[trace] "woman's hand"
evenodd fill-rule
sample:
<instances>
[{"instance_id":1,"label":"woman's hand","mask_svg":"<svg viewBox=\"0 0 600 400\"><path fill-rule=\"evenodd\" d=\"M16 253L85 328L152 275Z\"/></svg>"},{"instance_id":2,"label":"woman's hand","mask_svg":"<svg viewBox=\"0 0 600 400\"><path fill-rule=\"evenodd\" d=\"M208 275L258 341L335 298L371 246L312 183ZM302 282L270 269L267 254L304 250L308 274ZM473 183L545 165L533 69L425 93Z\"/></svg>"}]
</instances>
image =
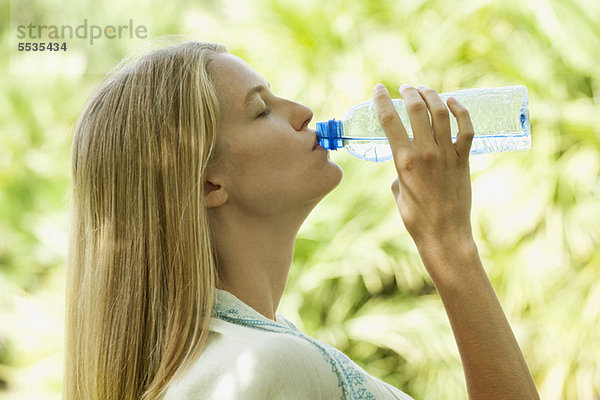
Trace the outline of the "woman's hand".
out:
<instances>
[{"instance_id":1,"label":"woman's hand","mask_svg":"<svg viewBox=\"0 0 600 400\"><path fill-rule=\"evenodd\" d=\"M458 122L459 134L456 143L452 144L448 110L435 91L427 88L418 89L403 85L400 90L408 112L414 138L411 142L384 86L377 84L374 89L374 99L378 118L390 143L398 176L391 185L403 222L416 244L424 264L440 295L449 318L461 357L470 399L539 399L536 387L521 351L482 264L472 235L470 219L471 195L469 155L474 133L468 111L458 103L449 102L450 110ZM430 125L428 110L433 118Z\"/></svg>"},{"instance_id":2,"label":"woman's hand","mask_svg":"<svg viewBox=\"0 0 600 400\"><path fill-rule=\"evenodd\" d=\"M471 204L471 189L469 163L469 154L474 133L468 110L457 102L448 101L448 105L459 125L459 134L456 143L452 143L448 109L435 90L424 87L417 89L408 85L402 85L399 91L403 98L409 117L414 139L410 140L399 116L394 108L389 93L383 84L377 84L374 88L374 101L378 117L392 150L393 157L398 176L391 186L400 214L405 226L421 253L443 253L457 251L457 245L473 240L470 220ZM432 117L430 122L428 110Z\"/></svg>"}]
</instances>

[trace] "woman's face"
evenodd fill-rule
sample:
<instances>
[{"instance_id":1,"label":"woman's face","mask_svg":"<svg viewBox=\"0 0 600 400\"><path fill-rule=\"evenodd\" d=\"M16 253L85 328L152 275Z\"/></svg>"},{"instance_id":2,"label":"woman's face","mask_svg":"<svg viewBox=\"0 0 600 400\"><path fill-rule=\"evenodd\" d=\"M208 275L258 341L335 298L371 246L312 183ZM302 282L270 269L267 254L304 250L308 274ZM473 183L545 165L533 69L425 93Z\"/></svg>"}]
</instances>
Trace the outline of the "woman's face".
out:
<instances>
[{"instance_id":1,"label":"woman's face","mask_svg":"<svg viewBox=\"0 0 600 400\"><path fill-rule=\"evenodd\" d=\"M329 159L329 153L320 146L316 147L316 133L306 128L313 117L312 110L304 105L276 96L265 79L240 58L228 53L217 55L214 61L215 71L213 78L218 94L221 115L217 135L217 153L219 157L216 168L208 171L207 180L213 189L221 185L227 192L227 200L250 213L262 216L296 208L312 207L342 181L343 173L340 167Z\"/></svg>"}]
</instances>

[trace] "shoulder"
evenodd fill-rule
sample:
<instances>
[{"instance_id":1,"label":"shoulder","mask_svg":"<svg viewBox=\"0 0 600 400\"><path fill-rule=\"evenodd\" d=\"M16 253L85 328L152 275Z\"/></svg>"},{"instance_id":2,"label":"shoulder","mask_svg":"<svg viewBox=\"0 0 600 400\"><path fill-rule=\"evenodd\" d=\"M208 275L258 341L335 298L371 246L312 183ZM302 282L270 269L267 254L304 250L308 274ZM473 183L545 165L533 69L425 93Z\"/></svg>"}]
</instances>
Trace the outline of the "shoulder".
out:
<instances>
[{"instance_id":1,"label":"shoulder","mask_svg":"<svg viewBox=\"0 0 600 400\"><path fill-rule=\"evenodd\" d=\"M224 400L233 399L328 399L340 397L342 393L337 377L323 355L312 345L294 333L287 334L267 332L240 326L233 326L224 322L214 328L201 355L179 380L171 385L164 399L220 399Z\"/></svg>"},{"instance_id":2,"label":"shoulder","mask_svg":"<svg viewBox=\"0 0 600 400\"><path fill-rule=\"evenodd\" d=\"M301 338L289 334L283 335L273 342L262 346L253 354L260 360L257 364L262 372L259 377L260 383L255 386L257 398L282 399L329 399L338 397L343 393L338 386L338 378L325 358L315 347Z\"/></svg>"}]
</instances>

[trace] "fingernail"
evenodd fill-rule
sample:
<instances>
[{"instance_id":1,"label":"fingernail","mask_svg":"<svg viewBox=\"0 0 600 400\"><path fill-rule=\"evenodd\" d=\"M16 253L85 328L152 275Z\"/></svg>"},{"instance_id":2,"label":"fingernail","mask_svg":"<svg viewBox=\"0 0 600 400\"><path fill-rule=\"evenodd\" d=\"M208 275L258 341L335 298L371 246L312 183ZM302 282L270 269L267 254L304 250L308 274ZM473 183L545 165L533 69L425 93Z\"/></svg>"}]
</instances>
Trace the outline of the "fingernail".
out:
<instances>
[{"instance_id":1,"label":"fingernail","mask_svg":"<svg viewBox=\"0 0 600 400\"><path fill-rule=\"evenodd\" d=\"M408 84L402 84L399 89L400 90L404 90L402 89L412 86Z\"/></svg>"},{"instance_id":2,"label":"fingernail","mask_svg":"<svg viewBox=\"0 0 600 400\"><path fill-rule=\"evenodd\" d=\"M377 83L374 87L374 89L372 90L376 91L385 89L385 86L381 83Z\"/></svg>"},{"instance_id":3,"label":"fingernail","mask_svg":"<svg viewBox=\"0 0 600 400\"><path fill-rule=\"evenodd\" d=\"M420 85L416 87L419 89L424 89L427 87L423 85Z\"/></svg>"}]
</instances>

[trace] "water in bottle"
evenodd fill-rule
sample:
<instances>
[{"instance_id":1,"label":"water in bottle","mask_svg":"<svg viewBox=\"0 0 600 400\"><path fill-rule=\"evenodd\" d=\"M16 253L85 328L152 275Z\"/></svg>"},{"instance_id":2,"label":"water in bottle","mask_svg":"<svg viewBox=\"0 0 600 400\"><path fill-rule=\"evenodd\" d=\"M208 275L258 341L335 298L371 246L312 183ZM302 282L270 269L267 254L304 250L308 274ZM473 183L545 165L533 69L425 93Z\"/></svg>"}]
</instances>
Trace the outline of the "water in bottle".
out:
<instances>
[{"instance_id":1,"label":"water in bottle","mask_svg":"<svg viewBox=\"0 0 600 400\"><path fill-rule=\"evenodd\" d=\"M445 102L449 96L456 99L468 110L474 129L474 136L470 151L471 155L498 152L528 150L531 146L530 121L529 116L527 90L525 86L509 86L505 87L478 89L469 89L440 94L440 98ZM373 98L351 108L342 120L333 119L317 123L317 135L320 145L327 150L346 148L349 153L358 158L370 161L380 162L392 160L392 153L384 132L378 120ZM408 115L402 99L393 99L392 102L400 117L410 139L412 140L413 134ZM452 142L456 141L458 134L458 124L450 112L450 122Z\"/></svg>"}]
</instances>

